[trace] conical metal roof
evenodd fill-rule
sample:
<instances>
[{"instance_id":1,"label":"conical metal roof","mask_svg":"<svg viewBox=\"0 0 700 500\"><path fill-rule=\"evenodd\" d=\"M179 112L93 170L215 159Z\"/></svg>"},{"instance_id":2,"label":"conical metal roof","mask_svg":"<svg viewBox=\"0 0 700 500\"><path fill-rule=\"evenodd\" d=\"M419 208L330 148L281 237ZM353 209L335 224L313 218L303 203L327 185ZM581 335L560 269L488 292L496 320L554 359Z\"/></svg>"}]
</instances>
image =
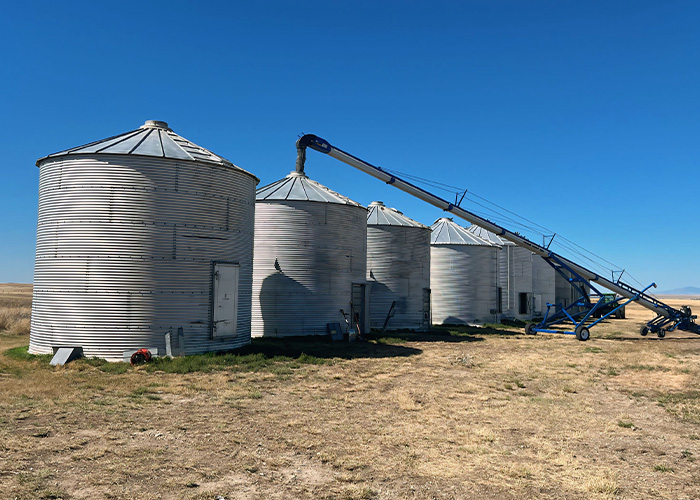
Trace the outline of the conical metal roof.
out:
<instances>
[{"instance_id":1,"label":"conical metal roof","mask_svg":"<svg viewBox=\"0 0 700 500\"><path fill-rule=\"evenodd\" d=\"M440 218L431 227L431 244L473 245L476 246L492 246L497 247L498 245L473 234L466 229L453 222L451 218Z\"/></svg>"},{"instance_id":2,"label":"conical metal roof","mask_svg":"<svg viewBox=\"0 0 700 500\"><path fill-rule=\"evenodd\" d=\"M479 226L473 224L467 228L467 231L479 237L492 243L500 246L509 245L515 245L514 243L504 239L494 233L483 228Z\"/></svg>"},{"instance_id":3,"label":"conical metal roof","mask_svg":"<svg viewBox=\"0 0 700 500\"><path fill-rule=\"evenodd\" d=\"M368 210L367 225L385 225L409 227L415 227L429 229L428 227L406 216L401 212L393 208L387 207L380 201L374 201L369 205Z\"/></svg>"},{"instance_id":4,"label":"conical metal roof","mask_svg":"<svg viewBox=\"0 0 700 500\"><path fill-rule=\"evenodd\" d=\"M351 205L361 207L362 205L336 192L309 178L303 173L293 171L284 178L258 189L256 193L256 201L309 201Z\"/></svg>"},{"instance_id":5,"label":"conical metal roof","mask_svg":"<svg viewBox=\"0 0 700 500\"><path fill-rule=\"evenodd\" d=\"M195 144L173 132L164 121L148 120L138 129L52 154L37 160L37 166L46 159L63 156L89 154L132 155L149 156L179 160L203 162L225 166L249 173L233 164L228 160L215 154L208 150Z\"/></svg>"}]
</instances>

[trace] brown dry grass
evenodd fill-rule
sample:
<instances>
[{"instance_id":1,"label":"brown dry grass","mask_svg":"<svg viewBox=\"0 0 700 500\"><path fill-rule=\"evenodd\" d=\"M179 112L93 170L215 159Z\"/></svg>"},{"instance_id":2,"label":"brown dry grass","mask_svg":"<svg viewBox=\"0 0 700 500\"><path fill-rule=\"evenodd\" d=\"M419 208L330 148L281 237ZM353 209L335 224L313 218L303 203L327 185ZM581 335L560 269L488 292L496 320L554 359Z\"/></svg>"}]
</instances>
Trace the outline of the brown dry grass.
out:
<instances>
[{"instance_id":1,"label":"brown dry grass","mask_svg":"<svg viewBox=\"0 0 700 500\"><path fill-rule=\"evenodd\" d=\"M32 293L32 289L31 285L17 284L0 284L0 334L4 332L14 335L24 335L29 334L30 324Z\"/></svg>"},{"instance_id":2,"label":"brown dry grass","mask_svg":"<svg viewBox=\"0 0 700 500\"><path fill-rule=\"evenodd\" d=\"M700 337L674 331L663 340L636 335L638 326L650 313L630 307L627 320L614 320L592 330L592 339L585 343L568 336L542 334L531 338L512 331L469 330L468 334L424 336L394 335L390 342L348 344L346 357L328 359L326 364L288 364L289 370L176 374L133 369L121 374L106 373L82 361L57 369L46 368L45 362L20 360L0 354L0 498L111 498L214 499L218 495L231 499L357 499L568 498L579 499L700 498L700 478L697 473L700 449ZM26 343L26 337L0 335L0 351Z\"/></svg>"}]
</instances>

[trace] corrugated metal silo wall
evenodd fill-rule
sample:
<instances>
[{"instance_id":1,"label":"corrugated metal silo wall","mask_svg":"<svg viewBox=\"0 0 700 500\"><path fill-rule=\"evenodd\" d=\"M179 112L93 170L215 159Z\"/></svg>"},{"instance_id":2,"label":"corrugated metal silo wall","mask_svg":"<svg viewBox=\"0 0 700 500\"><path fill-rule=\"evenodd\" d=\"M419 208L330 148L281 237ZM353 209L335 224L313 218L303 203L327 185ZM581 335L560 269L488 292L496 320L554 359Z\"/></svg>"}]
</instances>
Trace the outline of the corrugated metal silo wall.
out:
<instances>
[{"instance_id":1,"label":"corrugated metal silo wall","mask_svg":"<svg viewBox=\"0 0 700 500\"><path fill-rule=\"evenodd\" d=\"M526 293L530 304L532 303L533 283L532 252L526 249L512 245L504 245L499 253L499 285L502 290L502 317L505 318L526 320L532 318L532 308L530 307L527 313L520 313L520 293Z\"/></svg>"},{"instance_id":2,"label":"corrugated metal silo wall","mask_svg":"<svg viewBox=\"0 0 700 500\"><path fill-rule=\"evenodd\" d=\"M40 168L39 211L30 348L31 353L50 353L55 346L82 346L86 355L120 361L125 351L146 347L164 352L166 331L172 330L177 349L177 327L183 327L185 354L238 347L250 343L250 320L253 244L255 179L248 174L221 166L137 156L101 155L97 158L74 156L45 161ZM211 339L211 322L212 261L237 262L240 266L236 336Z\"/></svg>"},{"instance_id":3,"label":"corrugated metal silo wall","mask_svg":"<svg viewBox=\"0 0 700 500\"><path fill-rule=\"evenodd\" d=\"M535 303L540 307L533 310L533 317L542 317L547 310L547 303L551 304L555 303L555 270L543 258L536 254L532 254L533 280L533 295L542 297Z\"/></svg>"},{"instance_id":4,"label":"corrugated metal silo wall","mask_svg":"<svg viewBox=\"0 0 700 500\"><path fill-rule=\"evenodd\" d=\"M430 287L430 228L370 224L367 228L367 278L370 290L370 327L375 328L382 328L392 304L395 300L394 315L387 324L387 329L419 329L425 325L423 317L424 310L423 303L424 290Z\"/></svg>"},{"instance_id":5,"label":"corrugated metal silo wall","mask_svg":"<svg viewBox=\"0 0 700 500\"><path fill-rule=\"evenodd\" d=\"M491 310L497 310L498 255L499 247L464 245L435 244L431 246L431 268L430 275L432 306L432 324L462 324L472 322L493 322L495 318Z\"/></svg>"},{"instance_id":6,"label":"corrugated metal silo wall","mask_svg":"<svg viewBox=\"0 0 700 500\"><path fill-rule=\"evenodd\" d=\"M350 312L352 283L366 284L366 266L367 210L362 207L340 204L304 201L257 201L256 208L252 336L327 335L327 323L337 322L346 328L339 309ZM280 271L275 267L276 260Z\"/></svg>"}]
</instances>

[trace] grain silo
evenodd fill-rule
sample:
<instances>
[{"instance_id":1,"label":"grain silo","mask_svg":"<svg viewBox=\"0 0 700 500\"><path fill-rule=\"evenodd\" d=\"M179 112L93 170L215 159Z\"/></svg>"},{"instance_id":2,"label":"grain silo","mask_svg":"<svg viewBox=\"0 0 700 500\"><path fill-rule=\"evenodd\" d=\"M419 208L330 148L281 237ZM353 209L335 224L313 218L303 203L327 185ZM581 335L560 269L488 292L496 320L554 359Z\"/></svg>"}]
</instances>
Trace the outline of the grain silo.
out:
<instances>
[{"instance_id":1,"label":"grain silo","mask_svg":"<svg viewBox=\"0 0 700 500\"><path fill-rule=\"evenodd\" d=\"M307 177L303 171L294 171L287 176L258 190L256 197L255 248L253 287L252 335L273 337L329 334L328 324L339 323L344 332L347 328L341 310L346 314L349 322L357 313L361 332L365 332L367 325L366 262L367 210L359 204Z\"/></svg>"},{"instance_id":2,"label":"grain silo","mask_svg":"<svg viewBox=\"0 0 700 500\"><path fill-rule=\"evenodd\" d=\"M383 328L386 322L387 329L426 329L430 327L430 228L405 216L399 211L385 206L381 201L370 203L367 220L367 279L369 287L370 328Z\"/></svg>"},{"instance_id":3,"label":"grain silo","mask_svg":"<svg viewBox=\"0 0 700 500\"><path fill-rule=\"evenodd\" d=\"M502 247L499 253L499 288L501 319L517 319L526 321L538 317L542 317L546 311L546 303L554 303L555 293L555 270L541 257L528 250L500 237L489 231L473 224L467 231Z\"/></svg>"},{"instance_id":4,"label":"grain silo","mask_svg":"<svg viewBox=\"0 0 700 500\"><path fill-rule=\"evenodd\" d=\"M31 354L53 353L58 347L81 347L84 354L114 361L123 359L139 348L147 348L157 355L164 355L168 344L173 354L187 354L235 348L250 343L250 325L255 187L259 179L232 163L174 133L164 121L148 121L138 129L44 157L36 162L40 170L38 228L30 344Z\"/></svg>"},{"instance_id":5,"label":"grain silo","mask_svg":"<svg viewBox=\"0 0 700 500\"><path fill-rule=\"evenodd\" d=\"M430 276L432 303L432 324L461 324L493 322L498 320L498 254L500 246L474 235L448 218L441 218L433 224L431 238L431 267Z\"/></svg>"}]
</instances>

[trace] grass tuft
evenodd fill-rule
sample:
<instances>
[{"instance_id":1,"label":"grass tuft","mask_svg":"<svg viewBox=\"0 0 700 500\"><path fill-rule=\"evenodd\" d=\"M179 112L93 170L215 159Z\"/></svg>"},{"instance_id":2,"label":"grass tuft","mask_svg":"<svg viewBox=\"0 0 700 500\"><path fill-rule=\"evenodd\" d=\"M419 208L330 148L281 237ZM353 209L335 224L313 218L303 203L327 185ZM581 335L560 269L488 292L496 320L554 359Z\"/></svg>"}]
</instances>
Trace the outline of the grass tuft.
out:
<instances>
[{"instance_id":1,"label":"grass tuft","mask_svg":"<svg viewBox=\"0 0 700 500\"><path fill-rule=\"evenodd\" d=\"M660 406L664 407L667 411L681 420L687 422L700 423L700 391L690 391L688 392L674 393L661 396L658 400Z\"/></svg>"},{"instance_id":2,"label":"grass tuft","mask_svg":"<svg viewBox=\"0 0 700 500\"><path fill-rule=\"evenodd\" d=\"M653 470L658 472L667 473L674 473L674 469L671 467L664 464L657 464L653 466Z\"/></svg>"}]
</instances>

